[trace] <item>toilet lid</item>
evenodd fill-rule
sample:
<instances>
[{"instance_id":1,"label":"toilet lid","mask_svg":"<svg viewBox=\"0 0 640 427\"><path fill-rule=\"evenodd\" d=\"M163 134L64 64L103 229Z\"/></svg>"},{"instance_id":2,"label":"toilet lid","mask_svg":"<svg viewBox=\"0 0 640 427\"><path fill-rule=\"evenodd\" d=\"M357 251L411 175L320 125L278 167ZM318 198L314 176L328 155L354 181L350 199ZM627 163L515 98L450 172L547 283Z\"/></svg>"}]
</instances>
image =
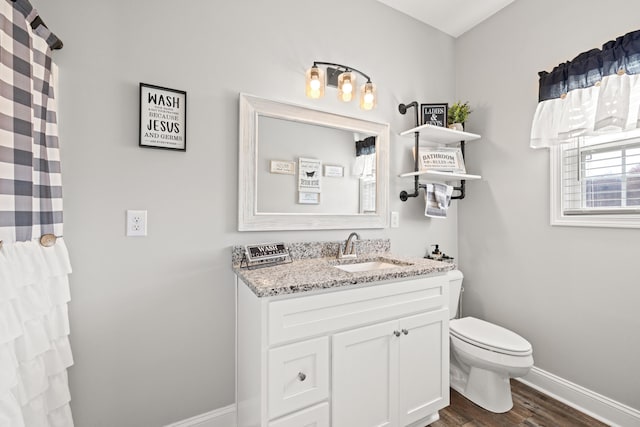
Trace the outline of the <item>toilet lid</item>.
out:
<instances>
[{"instance_id":1,"label":"toilet lid","mask_svg":"<svg viewBox=\"0 0 640 427\"><path fill-rule=\"evenodd\" d=\"M529 342L517 334L509 330L491 323L472 317L450 320L450 333L460 339L476 346L500 353L523 356L532 354L532 347Z\"/></svg>"}]
</instances>

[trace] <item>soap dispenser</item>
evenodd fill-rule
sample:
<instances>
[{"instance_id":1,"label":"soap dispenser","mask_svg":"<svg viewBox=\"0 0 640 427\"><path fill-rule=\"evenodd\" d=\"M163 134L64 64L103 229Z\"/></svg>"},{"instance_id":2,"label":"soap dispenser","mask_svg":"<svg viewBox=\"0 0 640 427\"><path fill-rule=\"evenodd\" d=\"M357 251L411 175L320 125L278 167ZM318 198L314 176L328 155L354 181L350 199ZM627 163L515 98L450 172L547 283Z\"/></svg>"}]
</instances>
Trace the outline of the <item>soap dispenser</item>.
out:
<instances>
[{"instance_id":1,"label":"soap dispenser","mask_svg":"<svg viewBox=\"0 0 640 427\"><path fill-rule=\"evenodd\" d=\"M439 245L437 244L431 246L434 247L435 247L431 254L427 257L430 259L437 260L441 260L443 256L439 249Z\"/></svg>"},{"instance_id":2,"label":"soap dispenser","mask_svg":"<svg viewBox=\"0 0 640 427\"><path fill-rule=\"evenodd\" d=\"M434 249L431 254L428 255L424 258L440 261L452 263L454 259L454 258L449 256L445 254L439 250L439 246L440 245L436 244L434 245L430 245L435 248Z\"/></svg>"}]
</instances>

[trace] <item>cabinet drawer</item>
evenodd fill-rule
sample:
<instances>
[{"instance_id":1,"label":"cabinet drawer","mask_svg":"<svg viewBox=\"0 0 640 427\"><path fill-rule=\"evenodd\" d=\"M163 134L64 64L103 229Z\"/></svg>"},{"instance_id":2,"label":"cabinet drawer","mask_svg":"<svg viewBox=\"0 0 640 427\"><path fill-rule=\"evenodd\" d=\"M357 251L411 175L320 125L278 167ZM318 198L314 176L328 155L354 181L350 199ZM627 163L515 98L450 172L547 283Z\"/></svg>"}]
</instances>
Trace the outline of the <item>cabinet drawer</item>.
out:
<instances>
[{"instance_id":1,"label":"cabinet drawer","mask_svg":"<svg viewBox=\"0 0 640 427\"><path fill-rule=\"evenodd\" d=\"M417 312L445 307L448 302L448 290L446 275L435 276L352 289L273 301L268 304L268 333L270 345L358 326L365 323L370 323L393 318Z\"/></svg>"},{"instance_id":2,"label":"cabinet drawer","mask_svg":"<svg viewBox=\"0 0 640 427\"><path fill-rule=\"evenodd\" d=\"M326 402L319 405L299 411L291 415L269 423L269 427L329 427L329 406Z\"/></svg>"},{"instance_id":3,"label":"cabinet drawer","mask_svg":"<svg viewBox=\"0 0 640 427\"><path fill-rule=\"evenodd\" d=\"M329 345L328 336L306 341L269 350L268 355L268 398L269 418L271 419L327 399L329 394Z\"/></svg>"}]
</instances>

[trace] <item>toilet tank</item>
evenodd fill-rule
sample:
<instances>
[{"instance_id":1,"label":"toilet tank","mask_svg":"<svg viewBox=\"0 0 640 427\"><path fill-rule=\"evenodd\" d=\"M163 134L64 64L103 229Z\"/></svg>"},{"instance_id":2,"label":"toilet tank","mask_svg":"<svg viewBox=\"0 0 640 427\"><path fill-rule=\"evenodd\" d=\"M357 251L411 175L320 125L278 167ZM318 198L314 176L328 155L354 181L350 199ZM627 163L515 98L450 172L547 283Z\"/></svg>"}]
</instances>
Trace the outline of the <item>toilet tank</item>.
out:
<instances>
[{"instance_id":1,"label":"toilet tank","mask_svg":"<svg viewBox=\"0 0 640 427\"><path fill-rule=\"evenodd\" d=\"M457 313L459 299L461 291L463 276L462 272L458 270L450 270L447 274L449 281L449 303L450 319L455 318Z\"/></svg>"}]
</instances>

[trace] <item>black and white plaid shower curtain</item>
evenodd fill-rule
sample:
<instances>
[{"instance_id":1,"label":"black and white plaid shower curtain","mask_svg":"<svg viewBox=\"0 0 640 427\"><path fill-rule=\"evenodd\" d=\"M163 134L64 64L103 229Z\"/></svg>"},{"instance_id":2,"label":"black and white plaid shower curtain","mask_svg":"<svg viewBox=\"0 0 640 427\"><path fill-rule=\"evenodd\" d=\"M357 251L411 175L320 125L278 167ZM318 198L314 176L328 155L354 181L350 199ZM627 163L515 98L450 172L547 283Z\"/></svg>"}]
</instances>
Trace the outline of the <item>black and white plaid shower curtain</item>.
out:
<instances>
[{"instance_id":1,"label":"black and white plaid shower curtain","mask_svg":"<svg viewBox=\"0 0 640 427\"><path fill-rule=\"evenodd\" d=\"M0 0L0 427L73 427L67 372L73 361L69 340L70 327L67 305L70 299L68 276L71 268L62 232L62 190L55 96L56 69L51 56L52 49L61 47L61 42L46 27L28 0ZM39 244L38 239L45 234L57 236L59 240L52 246Z\"/></svg>"},{"instance_id":2,"label":"black and white plaid shower curtain","mask_svg":"<svg viewBox=\"0 0 640 427\"><path fill-rule=\"evenodd\" d=\"M60 45L60 41L42 22L28 0L2 0L0 39L0 238L6 242L27 241L45 234L62 235L62 192L55 92L55 71L51 56L52 48Z\"/></svg>"}]
</instances>

